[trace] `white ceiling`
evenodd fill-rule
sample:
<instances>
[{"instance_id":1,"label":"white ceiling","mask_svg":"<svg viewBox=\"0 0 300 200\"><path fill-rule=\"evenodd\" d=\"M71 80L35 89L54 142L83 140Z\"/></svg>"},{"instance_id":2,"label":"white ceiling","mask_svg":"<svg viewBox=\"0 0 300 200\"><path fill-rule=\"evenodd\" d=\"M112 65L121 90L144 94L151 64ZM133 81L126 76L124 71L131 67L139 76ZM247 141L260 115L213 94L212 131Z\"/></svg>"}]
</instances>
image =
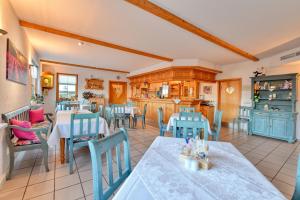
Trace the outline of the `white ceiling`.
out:
<instances>
[{"instance_id":1,"label":"white ceiling","mask_svg":"<svg viewBox=\"0 0 300 200\"><path fill-rule=\"evenodd\" d=\"M176 59L202 59L219 65L241 61L246 59L213 44L161 19L122 0L10 0L11 3L20 19L82 35L159 55ZM231 0L152 0L154 2L188 21L254 55L262 53L292 40L300 36L300 9L300 0L253 0L249 1ZM25 29L34 47L42 58L87 65L133 71L162 61L153 59L103 47L89 44L79 47L76 40L61 37L37 31Z\"/></svg>"}]
</instances>

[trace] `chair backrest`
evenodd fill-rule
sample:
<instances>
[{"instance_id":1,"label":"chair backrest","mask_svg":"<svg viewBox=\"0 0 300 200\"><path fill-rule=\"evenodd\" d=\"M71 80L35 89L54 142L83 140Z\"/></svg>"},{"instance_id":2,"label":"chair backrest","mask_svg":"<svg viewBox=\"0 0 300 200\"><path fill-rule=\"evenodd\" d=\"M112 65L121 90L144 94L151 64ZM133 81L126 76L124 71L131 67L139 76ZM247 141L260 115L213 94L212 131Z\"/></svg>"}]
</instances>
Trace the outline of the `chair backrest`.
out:
<instances>
[{"instance_id":1,"label":"chair backrest","mask_svg":"<svg viewBox=\"0 0 300 200\"><path fill-rule=\"evenodd\" d=\"M181 130L184 138L191 137L195 138L196 136L200 134L202 128L204 131L204 139L207 140L208 138L208 132L207 121L205 120L196 121L186 120L179 120L175 119L174 121L173 130L173 137L180 137L177 131L180 130Z\"/></svg>"},{"instance_id":2,"label":"chair backrest","mask_svg":"<svg viewBox=\"0 0 300 200\"><path fill-rule=\"evenodd\" d=\"M114 104L111 106L113 114L125 114L125 104Z\"/></svg>"},{"instance_id":3,"label":"chair backrest","mask_svg":"<svg viewBox=\"0 0 300 200\"><path fill-rule=\"evenodd\" d=\"M135 103L131 101L129 101L128 103L127 101L127 106L132 106L130 107L135 106Z\"/></svg>"},{"instance_id":4,"label":"chair backrest","mask_svg":"<svg viewBox=\"0 0 300 200\"><path fill-rule=\"evenodd\" d=\"M159 128L162 128L163 124L163 111L162 107L160 107L157 109L158 115L158 124Z\"/></svg>"},{"instance_id":5,"label":"chair backrest","mask_svg":"<svg viewBox=\"0 0 300 200\"><path fill-rule=\"evenodd\" d=\"M202 113L198 112L180 112L179 115L179 120L184 120L195 121L199 121L201 118L202 117Z\"/></svg>"},{"instance_id":6,"label":"chair backrest","mask_svg":"<svg viewBox=\"0 0 300 200\"><path fill-rule=\"evenodd\" d=\"M131 173L130 154L130 148L128 136L126 129L121 128L119 132L115 134L111 135L100 140L95 140L89 141L89 145L92 163L93 181L94 199L99 200L108 199L112 194ZM102 155L106 153L106 161L108 173L108 189L103 192L102 174L103 176ZM117 165L118 174L118 178L114 179L113 174L113 163L114 163L112 155L112 150L115 149ZM122 165L121 160L124 160L125 164L125 169L122 169ZM124 159L121 159L121 152L123 152ZM124 150L121 151L121 146L122 142Z\"/></svg>"},{"instance_id":7,"label":"chair backrest","mask_svg":"<svg viewBox=\"0 0 300 200\"><path fill-rule=\"evenodd\" d=\"M58 102L57 105L57 110L66 110L79 109L80 107L80 103L78 102L64 101L60 101L62 102Z\"/></svg>"},{"instance_id":8,"label":"chair backrest","mask_svg":"<svg viewBox=\"0 0 300 200\"><path fill-rule=\"evenodd\" d=\"M71 121L70 138L71 142L74 138L79 138L85 136L93 137L97 138L99 134L99 113L82 113L78 114L72 113L71 116ZM79 131L79 132L75 134L75 126L77 126L79 125ZM92 127L92 120L95 121L95 127ZM79 124L78 124L77 122L79 122Z\"/></svg>"},{"instance_id":9,"label":"chair backrest","mask_svg":"<svg viewBox=\"0 0 300 200\"><path fill-rule=\"evenodd\" d=\"M100 117L104 117L105 115L105 106L100 104L98 107L98 111L100 115Z\"/></svg>"},{"instance_id":10,"label":"chair backrest","mask_svg":"<svg viewBox=\"0 0 300 200\"><path fill-rule=\"evenodd\" d=\"M223 111L217 110L216 109L214 116L214 120L213 127L216 132L215 139L218 140L222 124L222 117Z\"/></svg>"},{"instance_id":11,"label":"chair backrest","mask_svg":"<svg viewBox=\"0 0 300 200\"><path fill-rule=\"evenodd\" d=\"M297 172L296 183L295 190L293 195L292 200L299 200L300 198L300 154L298 157L298 161Z\"/></svg>"},{"instance_id":12,"label":"chair backrest","mask_svg":"<svg viewBox=\"0 0 300 200\"><path fill-rule=\"evenodd\" d=\"M193 107L182 107L184 106L180 107L180 110L178 111L183 112L195 112L195 108Z\"/></svg>"},{"instance_id":13,"label":"chair backrest","mask_svg":"<svg viewBox=\"0 0 300 200\"><path fill-rule=\"evenodd\" d=\"M250 117L251 107L244 106L240 106L239 109L239 118L250 119Z\"/></svg>"},{"instance_id":14,"label":"chair backrest","mask_svg":"<svg viewBox=\"0 0 300 200\"><path fill-rule=\"evenodd\" d=\"M10 123L10 119L16 119L22 121L29 121L29 116L30 106L25 106L16 110L3 114L2 115L2 119L4 122L9 124ZM11 140L13 136L12 130L7 128L6 135L6 139L9 146L10 147L14 147L13 142L12 144Z\"/></svg>"}]
</instances>

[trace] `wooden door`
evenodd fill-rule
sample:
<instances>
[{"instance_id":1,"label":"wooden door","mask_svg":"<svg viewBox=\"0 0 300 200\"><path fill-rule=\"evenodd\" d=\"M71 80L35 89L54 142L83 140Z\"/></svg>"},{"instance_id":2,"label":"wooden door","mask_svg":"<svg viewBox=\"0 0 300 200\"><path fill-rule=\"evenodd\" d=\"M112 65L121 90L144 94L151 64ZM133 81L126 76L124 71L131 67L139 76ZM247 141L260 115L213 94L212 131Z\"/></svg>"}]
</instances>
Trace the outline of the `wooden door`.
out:
<instances>
[{"instance_id":1,"label":"wooden door","mask_svg":"<svg viewBox=\"0 0 300 200\"><path fill-rule=\"evenodd\" d=\"M218 81L218 109L223 111L223 115L222 120L223 123L228 125L235 117L237 117L239 111L239 107L241 102L241 80L240 78L238 79L230 79L222 80Z\"/></svg>"},{"instance_id":2,"label":"wooden door","mask_svg":"<svg viewBox=\"0 0 300 200\"><path fill-rule=\"evenodd\" d=\"M109 81L109 103L112 104L125 104L127 101L127 82L113 81Z\"/></svg>"}]
</instances>

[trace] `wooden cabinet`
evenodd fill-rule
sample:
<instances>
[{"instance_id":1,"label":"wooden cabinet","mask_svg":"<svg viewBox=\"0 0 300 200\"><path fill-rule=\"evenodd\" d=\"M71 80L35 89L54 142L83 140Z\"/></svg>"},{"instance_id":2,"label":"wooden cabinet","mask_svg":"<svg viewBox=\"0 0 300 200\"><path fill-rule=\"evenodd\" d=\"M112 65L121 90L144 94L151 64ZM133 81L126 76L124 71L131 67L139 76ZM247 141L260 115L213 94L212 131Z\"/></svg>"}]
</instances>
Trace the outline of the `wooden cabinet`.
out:
<instances>
[{"instance_id":1,"label":"wooden cabinet","mask_svg":"<svg viewBox=\"0 0 300 200\"><path fill-rule=\"evenodd\" d=\"M213 124L214 118L214 111L215 107L214 106L200 105L200 111L202 114L203 115L209 120L210 126L214 125Z\"/></svg>"},{"instance_id":2,"label":"wooden cabinet","mask_svg":"<svg viewBox=\"0 0 300 200\"><path fill-rule=\"evenodd\" d=\"M295 132L296 134L295 125L297 113L285 112L273 112L267 111L253 110L251 114L251 128L250 133L253 134L271 137L273 138L285 140L289 142L290 143L294 142L296 139Z\"/></svg>"}]
</instances>

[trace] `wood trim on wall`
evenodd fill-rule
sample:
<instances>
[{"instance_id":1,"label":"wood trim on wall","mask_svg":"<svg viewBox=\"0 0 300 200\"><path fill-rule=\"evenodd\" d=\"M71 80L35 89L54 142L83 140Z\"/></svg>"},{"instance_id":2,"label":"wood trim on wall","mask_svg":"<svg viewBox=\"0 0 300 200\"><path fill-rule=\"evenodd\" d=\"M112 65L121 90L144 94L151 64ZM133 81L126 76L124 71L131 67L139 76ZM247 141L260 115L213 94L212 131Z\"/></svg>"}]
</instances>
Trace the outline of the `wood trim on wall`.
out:
<instances>
[{"instance_id":1,"label":"wood trim on wall","mask_svg":"<svg viewBox=\"0 0 300 200\"><path fill-rule=\"evenodd\" d=\"M110 48L119 50L138 55L152 58L165 61L173 61L173 59L171 58L161 56L134 49L119 45L91 38L83 36L77 34L64 31L41 25L29 22L22 20L19 21L20 26L37 30L57 35L74 39L98 45L103 46Z\"/></svg>"},{"instance_id":2,"label":"wood trim on wall","mask_svg":"<svg viewBox=\"0 0 300 200\"><path fill-rule=\"evenodd\" d=\"M56 76L56 100L57 102L59 98L58 91L59 85L58 81L59 79L58 80L59 75L69 75L76 76L76 96L78 96L78 74L61 73L57 73Z\"/></svg>"},{"instance_id":3,"label":"wood trim on wall","mask_svg":"<svg viewBox=\"0 0 300 200\"><path fill-rule=\"evenodd\" d=\"M117 70L109 68L100 68L92 66L83 65L79 64L69 63L57 61L50 60L40 59L40 62L43 63L47 63L61 65L76 67L79 67L89 69L97 70L108 71L122 73L130 73L127 71Z\"/></svg>"},{"instance_id":4,"label":"wood trim on wall","mask_svg":"<svg viewBox=\"0 0 300 200\"><path fill-rule=\"evenodd\" d=\"M125 0L128 2L148 12L169 22L177 26L203 38L215 44L233 52L250 60L254 61L258 61L259 59L247 52L242 50L239 48L221 39L190 23L172 13L153 3L148 0Z\"/></svg>"}]
</instances>

